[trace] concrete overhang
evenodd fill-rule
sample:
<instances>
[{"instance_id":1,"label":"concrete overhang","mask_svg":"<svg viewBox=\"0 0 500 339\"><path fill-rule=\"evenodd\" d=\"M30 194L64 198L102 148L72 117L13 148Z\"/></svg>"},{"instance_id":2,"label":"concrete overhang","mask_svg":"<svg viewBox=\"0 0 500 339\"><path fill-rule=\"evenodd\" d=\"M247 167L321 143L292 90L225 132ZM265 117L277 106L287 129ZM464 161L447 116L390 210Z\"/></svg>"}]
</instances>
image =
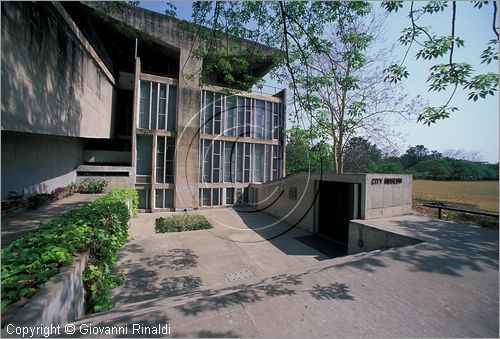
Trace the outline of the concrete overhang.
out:
<instances>
[{"instance_id":1,"label":"concrete overhang","mask_svg":"<svg viewBox=\"0 0 500 339\"><path fill-rule=\"evenodd\" d=\"M178 59L179 50L184 49L193 50L202 43L198 37L194 38L188 34L185 27L208 30L208 28L197 26L192 23L145 9L132 6L124 6L119 10L105 12L102 6L110 6L105 2L63 2L62 4L79 26L90 24L95 27L95 32L99 38L104 37L104 42L112 45L115 54L124 56L130 64L130 58L134 57L135 40L137 36L140 45L139 52L144 51L148 54L153 55L157 53L162 57L173 56ZM249 64L247 74L258 80L266 75L276 64L273 56L282 52L276 49L250 40L224 35L224 40L228 40L234 46L238 46L235 50L234 57L243 55L246 50L257 50L263 57L259 60L254 59L248 60ZM142 65L148 64L140 54ZM154 62L158 62L159 58L155 58ZM86 34L92 35L92 32Z\"/></svg>"}]
</instances>

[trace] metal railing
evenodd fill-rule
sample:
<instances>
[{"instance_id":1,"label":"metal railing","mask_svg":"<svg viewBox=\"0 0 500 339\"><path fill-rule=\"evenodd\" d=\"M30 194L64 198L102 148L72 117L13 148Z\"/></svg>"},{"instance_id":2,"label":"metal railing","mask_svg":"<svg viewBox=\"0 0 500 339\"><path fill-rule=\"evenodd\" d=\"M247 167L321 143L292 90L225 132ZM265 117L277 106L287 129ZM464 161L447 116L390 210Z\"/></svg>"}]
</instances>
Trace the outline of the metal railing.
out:
<instances>
[{"instance_id":1,"label":"metal railing","mask_svg":"<svg viewBox=\"0 0 500 339\"><path fill-rule=\"evenodd\" d=\"M447 206L443 204L424 204L421 206L432 208L437 208L438 210L438 219L442 219L442 210L447 210L459 212L464 213L479 215L485 216L494 217L498 218L500 216L497 214L474 211L462 209L450 206Z\"/></svg>"}]
</instances>

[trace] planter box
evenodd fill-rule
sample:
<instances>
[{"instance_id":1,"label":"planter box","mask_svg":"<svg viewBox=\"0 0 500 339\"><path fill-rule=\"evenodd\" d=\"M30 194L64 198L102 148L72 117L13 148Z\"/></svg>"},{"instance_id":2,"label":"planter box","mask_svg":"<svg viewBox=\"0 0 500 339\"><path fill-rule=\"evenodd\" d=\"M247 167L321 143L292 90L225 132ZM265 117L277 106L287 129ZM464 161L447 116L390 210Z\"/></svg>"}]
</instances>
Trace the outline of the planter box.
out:
<instances>
[{"instance_id":1,"label":"planter box","mask_svg":"<svg viewBox=\"0 0 500 339\"><path fill-rule=\"evenodd\" d=\"M85 295L82 275L89 257L88 252L75 259L74 263L63 271L53 277L41 287L28 303L23 306L5 325L12 324L16 326L51 326L64 325L80 318L84 315L84 300ZM2 336L6 334L5 327L2 330Z\"/></svg>"}]
</instances>

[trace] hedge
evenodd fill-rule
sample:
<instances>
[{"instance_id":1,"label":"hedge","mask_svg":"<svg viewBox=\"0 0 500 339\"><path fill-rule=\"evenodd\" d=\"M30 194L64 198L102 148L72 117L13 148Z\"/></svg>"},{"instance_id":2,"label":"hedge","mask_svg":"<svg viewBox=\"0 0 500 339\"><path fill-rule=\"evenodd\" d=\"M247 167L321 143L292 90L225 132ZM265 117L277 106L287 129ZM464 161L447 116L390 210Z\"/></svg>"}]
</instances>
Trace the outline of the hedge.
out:
<instances>
[{"instance_id":1,"label":"hedge","mask_svg":"<svg viewBox=\"0 0 500 339\"><path fill-rule=\"evenodd\" d=\"M137 213L138 196L134 189L121 189L111 191L106 195L77 209L71 210L48 222L43 224L36 230L25 234L1 251L2 262L1 279L1 288L2 294L1 305L2 309L22 298L29 298L46 282L65 267L73 262L76 256L89 251L89 260L83 277L86 290L86 311L90 313L103 311L112 307L110 303L110 292L117 284L119 279L111 274L111 269L118 259L117 251L128 240L128 220ZM128 207L127 200L132 201Z\"/></svg>"}]
</instances>

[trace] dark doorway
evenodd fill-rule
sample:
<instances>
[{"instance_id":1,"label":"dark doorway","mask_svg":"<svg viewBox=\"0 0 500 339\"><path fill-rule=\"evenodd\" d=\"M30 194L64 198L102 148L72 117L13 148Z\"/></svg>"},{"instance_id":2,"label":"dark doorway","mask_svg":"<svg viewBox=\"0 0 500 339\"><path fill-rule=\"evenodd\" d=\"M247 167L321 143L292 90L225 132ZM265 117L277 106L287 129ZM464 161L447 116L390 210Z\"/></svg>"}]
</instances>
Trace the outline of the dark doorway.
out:
<instances>
[{"instance_id":1,"label":"dark doorway","mask_svg":"<svg viewBox=\"0 0 500 339\"><path fill-rule=\"evenodd\" d=\"M360 184L339 182L321 181L320 186L319 215L319 234L340 244L347 248L349 221L353 219L359 218L360 204Z\"/></svg>"}]
</instances>

